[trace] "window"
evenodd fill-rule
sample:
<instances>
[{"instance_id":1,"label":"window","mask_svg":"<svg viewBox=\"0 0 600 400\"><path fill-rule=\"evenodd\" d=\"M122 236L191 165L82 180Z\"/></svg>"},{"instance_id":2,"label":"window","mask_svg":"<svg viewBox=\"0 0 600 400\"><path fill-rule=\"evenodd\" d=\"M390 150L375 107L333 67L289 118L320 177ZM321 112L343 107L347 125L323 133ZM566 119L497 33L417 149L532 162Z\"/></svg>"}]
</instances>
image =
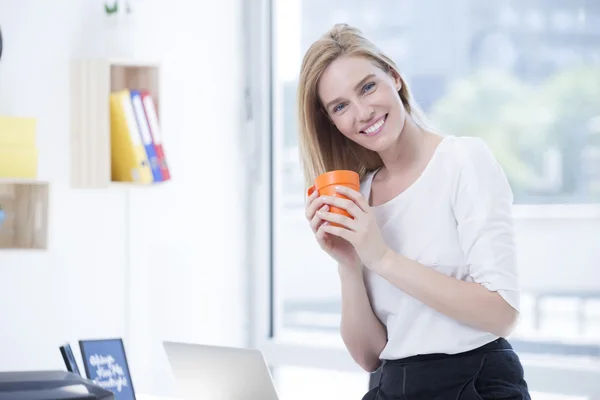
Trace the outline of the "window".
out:
<instances>
[{"instance_id":1,"label":"window","mask_svg":"<svg viewBox=\"0 0 600 400\"><path fill-rule=\"evenodd\" d=\"M600 20L600 7L589 2L575 1L566 3L525 1L520 2L463 0L460 7L440 0L424 2L388 0L375 6L362 1L331 1L324 5L316 0L297 0L290 2L278 0L275 4L276 70L275 88L282 112L275 127L279 138L281 184L277 189L285 208L302 206L302 183L298 160L295 112L297 80L301 58L309 45L336 22L347 22L358 27L396 61L409 83L415 97L435 125L447 133L463 136L479 136L486 140L503 166L511 182L517 204L590 203L600 200L600 45L600 32L592 22Z\"/></svg>"},{"instance_id":2,"label":"window","mask_svg":"<svg viewBox=\"0 0 600 400\"><path fill-rule=\"evenodd\" d=\"M331 349L338 364L344 347L339 336L340 310L340 286L335 264L320 250L305 219L303 178L299 161L296 119L296 94L300 64L307 47L335 23L345 22L358 27L397 63L418 102L435 125L447 134L482 137L489 145L508 176L515 195L516 212L523 291L522 323L511 340L522 352L553 357L582 357L596 366L600 360L600 279L589 279L597 273L600 214L593 204L600 202L600 28L600 5L589 1L501 1L387 0L373 4L363 1L271 0L271 31L266 41L272 41L269 122L271 129L268 199L272 207L268 223L269 248L271 295L268 299L269 343L279 347L274 357L284 364L296 364L293 353L310 365L310 348ZM528 213L533 209L553 210L541 216ZM320 360L314 359L312 367L321 367Z\"/></svg>"}]
</instances>

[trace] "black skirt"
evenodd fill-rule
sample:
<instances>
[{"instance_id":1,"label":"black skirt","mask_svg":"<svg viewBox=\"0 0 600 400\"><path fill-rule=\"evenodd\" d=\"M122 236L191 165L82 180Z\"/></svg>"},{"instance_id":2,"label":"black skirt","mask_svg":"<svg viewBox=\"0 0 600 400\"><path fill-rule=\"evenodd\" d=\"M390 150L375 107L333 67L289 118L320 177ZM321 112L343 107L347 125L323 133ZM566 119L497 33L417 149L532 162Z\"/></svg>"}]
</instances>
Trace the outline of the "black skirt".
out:
<instances>
[{"instance_id":1,"label":"black skirt","mask_svg":"<svg viewBox=\"0 0 600 400\"><path fill-rule=\"evenodd\" d=\"M511 345L505 339L501 338L479 348L466 352L452 355L440 354L419 355L397 360L384 360L380 372L379 383L364 396L362 400L411 400L415 399L434 400L529 399L531 399L524 376L524 371L518 355L514 352Z\"/></svg>"}]
</instances>

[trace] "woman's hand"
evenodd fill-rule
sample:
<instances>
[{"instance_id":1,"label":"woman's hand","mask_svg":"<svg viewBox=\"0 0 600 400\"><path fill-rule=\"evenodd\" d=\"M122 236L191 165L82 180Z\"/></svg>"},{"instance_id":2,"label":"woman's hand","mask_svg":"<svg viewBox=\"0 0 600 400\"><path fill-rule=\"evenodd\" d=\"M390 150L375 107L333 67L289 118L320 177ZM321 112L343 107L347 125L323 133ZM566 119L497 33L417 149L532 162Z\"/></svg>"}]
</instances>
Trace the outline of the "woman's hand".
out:
<instances>
[{"instance_id":1,"label":"woman's hand","mask_svg":"<svg viewBox=\"0 0 600 400\"><path fill-rule=\"evenodd\" d=\"M353 218L329 212L328 210L319 210L316 215L323 220L341 225L341 227L325 224L321 225L318 230L335 237L343 239L351 243L364 265L369 268L381 260L388 253L389 249L384 241L373 212L364 196L360 193L347 187L341 186L336 188L337 192L349 198L345 199L333 196L324 196L320 197L324 204L341 208L346 210Z\"/></svg>"},{"instance_id":2,"label":"woman's hand","mask_svg":"<svg viewBox=\"0 0 600 400\"><path fill-rule=\"evenodd\" d=\"M317 212L320 210L326 212L329 208L323 201L323 197L318 197L318 192L315 190L308 198L306 209L306 217L310 223L310 225L321 248L331 256L334 260L343 265L358 268L360 265L360 260L352 244L340 237L328 234L323 228L329 224L321 218Z\"/></svg>"}]
</instances>

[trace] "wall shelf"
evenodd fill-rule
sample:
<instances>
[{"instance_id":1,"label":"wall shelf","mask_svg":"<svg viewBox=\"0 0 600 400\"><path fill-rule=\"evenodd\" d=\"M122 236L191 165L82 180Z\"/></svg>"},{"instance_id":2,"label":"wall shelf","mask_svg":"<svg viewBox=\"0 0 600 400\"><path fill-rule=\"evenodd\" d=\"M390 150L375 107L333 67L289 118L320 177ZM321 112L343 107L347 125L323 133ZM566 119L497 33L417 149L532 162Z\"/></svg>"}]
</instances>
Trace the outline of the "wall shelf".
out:
<instances>
[{"instance_id":1,"label":"wall shelf","mask_svg":"<svg viewBox=\"0 0 600 400\"><path fill-rule=\"evenodd\" d=\"M149 91L153 98L160 122L160 63L134 60L104 59L77 59L72 62L71 73L71 181L74 188L97 188L143 186L150 186L150 184L138 184L131 182L112 182L111 176L110 92L126 89L144 89Z\"/></svg>"},{"instance_id":2,"label":"wall shelf","mask_svg":"<svg viewBox=\"0 0 600 400\"><path fill-rule=\"evenodd\" d=\"M23 180L17 180L1 179L0 184L0 204L5 214L5 218L0 228L0 249L47 249L48 211L49 186L47 182Z\"/></svg>"}]
</instances>

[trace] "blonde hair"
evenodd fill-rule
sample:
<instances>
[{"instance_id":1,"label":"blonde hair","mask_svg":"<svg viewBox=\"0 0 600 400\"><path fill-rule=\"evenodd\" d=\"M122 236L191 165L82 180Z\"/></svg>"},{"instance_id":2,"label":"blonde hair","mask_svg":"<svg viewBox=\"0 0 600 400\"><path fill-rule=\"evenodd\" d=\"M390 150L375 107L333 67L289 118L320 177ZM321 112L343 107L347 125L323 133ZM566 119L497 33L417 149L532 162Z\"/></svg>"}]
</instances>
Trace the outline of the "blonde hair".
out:
<instances>
[{"instance_id":1,"label":"blonde hair","mask_svg":"<svg viewBox=\"0 0 600 400\"><path fill-rule=\"evenodd\" d=\"M398 94L406 111L421 128L427 128L425 116L415 103L408 87L398 71L396 64L370 41L364 37L361 31L346 24L336 24L332 29L311 45L304 57L301 68L298 91L299 144L301 161L303 166L306 187L311 186L318 175L333 170L351 170L357 172L361 179L369 172L382 166L382 161L377 152L366 149L345 137L330 120L319 98L317 89L319 80L325 69L337 58L343 56L360 56L371 60L386 72L394 72L400 77L402 84Z\"/></svg>"}]
</instances>

